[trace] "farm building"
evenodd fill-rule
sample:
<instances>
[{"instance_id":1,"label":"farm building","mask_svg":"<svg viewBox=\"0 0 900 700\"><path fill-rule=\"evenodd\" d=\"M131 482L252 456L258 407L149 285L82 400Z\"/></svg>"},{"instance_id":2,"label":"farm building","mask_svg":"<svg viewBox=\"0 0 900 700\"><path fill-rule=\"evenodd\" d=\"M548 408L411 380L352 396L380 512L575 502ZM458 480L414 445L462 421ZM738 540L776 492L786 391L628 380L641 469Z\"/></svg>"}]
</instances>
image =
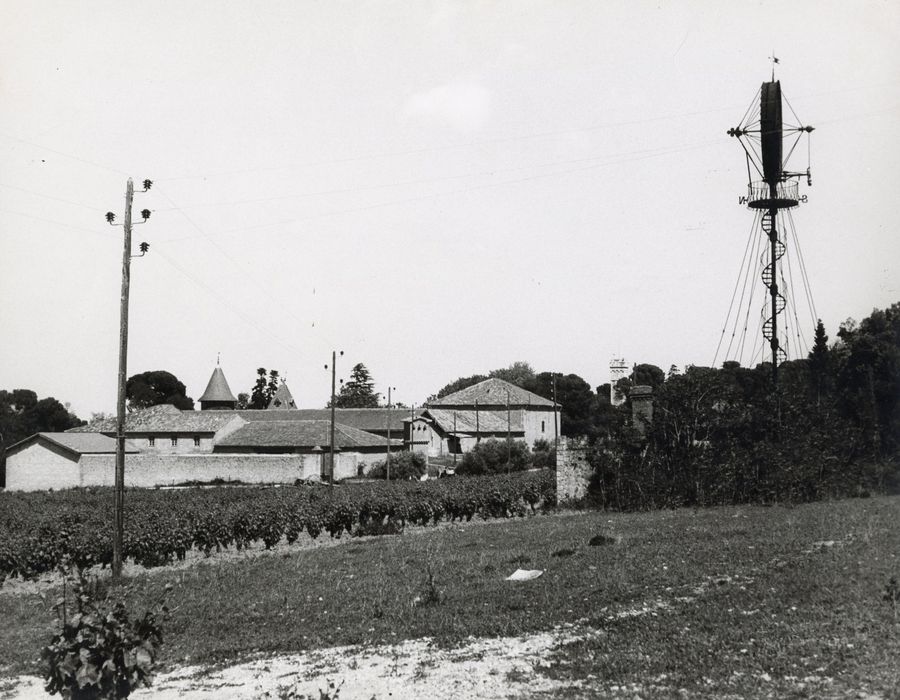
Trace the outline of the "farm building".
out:
<instances>
[{"instance_id":1,"label":"farm building","mask_svg":"<svg viewBox=\"0 0 900 700\"><path fill-rule=\"evenodd\" d=\"M292 483L298 479L326 479L330 472L331 409L298 409L286 384L282 383L266 410L239 410L221 367L216 367L200 400L201 411L181 410L167 403L127 414L123 433L128 442L126 486L147 487L229 479L249 483ZM466 452L483 439L509 437L532 445L539 439L553 440L560 406L542 397L499 379L490 379L435 401L423 409L380 408L335 409L335 479L355 477L390 452L411 449L433 456ZM40 433L8 449L7 489L16 490L112 485L114 478L116 419L106 419L62 433Z\"/></svg>"},{"instance_id":2,"label":"farm building","mask_svg":"<svg viewBox=\"0 0 900 700\"><path fill-rule=\"evenodd\" d=\"M205 412L183 411L165 404L127 415L125 431L127 448L125 483L131 487L151 487L220 480L254 483L293 483L296 479L327 479L330 463L330 421L290 420L246 421L234 412L210 411L221 416L218 421L211 421ZM107 422L62 433L40 433L10 447L7 453L7 490L34 490L80 486L108 486L114 484L115 444L115 424ZM388 448L387 440L350 426L335 423L335 479L355 477L369 465L383 458ZM391 439L390 451L403 450L402 440Z\"/></svg>"},{"instance_id":3,"label":"farm building","mask_svg":"<svg viewBox=\"0 0 900 700\"><path fill-rule=\"evenodd\" d=\"M405 420L407 427L406 441L414 450L433 456L469 452L480 440L495 438L523 441L531 447L539 440L553 441L559 426L559 404L498 378L490 378L454 393L430 402L420 415Z\"/></svg>"},{"instance_id":4,"label":"farm building","mask_svg":"<svg viewBox=\"0 0 900 700\"><path fill-rule=\"evenodd\" d=\"M124 432L128 445L125 475L127 487L148 487L220 480L254 483L292 483L298 479L326 479L330 473L331 411L301 411L292 407L293 397L283 383L267 410L236 410L236 402L221 368L216 367L200 400L201 411L186 411L167 404L134 411L126 416ZM112 417L62 433L39 433L7 449L7 490L24 490L112 485L114 480L116 420ZM334 436L335 452L334 479L353 477L385 456L386 452L403 450L401 411L379 411L365 413L363 409L337 409ZM393 427L395 437L388 440L388 427ZM372 427L378 435L359 426Z\"/></svg>"},{"instance_id":5,"label":"farm building","mask_svg":"<svg viewBox=\"0 0 900 700\"><path fill-rule=\"evenodd\" d=\"M67 488L86 485L84 476L109 464L112 469L117 441L105 435L93 433L53 433L41 432L11 446L7 451L6 488L11 491L25 491ZM131 442L126 442L126 454L131 455L138 453L138 449Z\"/></svg>"}]
</instances>

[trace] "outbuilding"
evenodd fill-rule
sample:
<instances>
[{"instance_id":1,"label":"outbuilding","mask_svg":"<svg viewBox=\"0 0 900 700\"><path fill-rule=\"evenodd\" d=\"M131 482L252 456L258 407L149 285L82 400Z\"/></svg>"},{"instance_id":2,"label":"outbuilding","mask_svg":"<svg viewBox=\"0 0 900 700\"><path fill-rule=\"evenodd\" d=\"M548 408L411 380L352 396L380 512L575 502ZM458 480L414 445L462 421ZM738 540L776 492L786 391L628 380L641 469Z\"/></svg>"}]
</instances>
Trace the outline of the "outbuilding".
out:
<instances>
[{"instance_id":1,"label":"outbuilding","mask_svg":"<svg viewBox=\"0 0 900 700\"><path fill-rule=\"evenodd\" d=\"M109 471L111 479L115 462L116 442L114 438L98 433L40 432L13 445L7 451L6 474L6 490L29 491L95 485L94 474L98 471ZM140 452L132 442L126 440L126 454L135 454Z\"/></svg>"}]
</instances>

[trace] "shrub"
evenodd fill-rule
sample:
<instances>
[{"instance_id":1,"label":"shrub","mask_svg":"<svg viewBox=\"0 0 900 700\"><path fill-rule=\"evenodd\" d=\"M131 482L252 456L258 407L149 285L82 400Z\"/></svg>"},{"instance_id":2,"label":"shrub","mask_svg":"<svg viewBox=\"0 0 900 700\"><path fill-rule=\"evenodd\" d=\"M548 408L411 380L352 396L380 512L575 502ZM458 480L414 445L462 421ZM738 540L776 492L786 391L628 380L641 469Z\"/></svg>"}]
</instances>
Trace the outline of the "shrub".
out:
<instances>
[{"instance_id":1,"label":"shrub","mask_svg":"<svg viewBox=\"0 0 900 700\"><path fill-rule=\"evenodd\" d=\"M73 580L74 607L70 612L66 594L57 605L57 613L60 617L61 629L41 652L44 663L45 690L52 695L58 693L68 700L86 700L127 698L138 686L151 684L153 667L162 641L162 634L153 612L146 612L142 618L131 621L123 602L117 601L109 612L100 611L95 601L97 590L96 581L91 585L79 568L66 573L64 566L62 571ZM163 616L167 614L167 607L161 605Z\"/></svg>"},{"instance_id":2,"label":"shrub","mask_svg":"<svg viewBox=\"0 0 900 700\"><path fill-rule=\"evenodd\" d=\"M406 451L390 456L390 479L419 479L426 471L427 466L425 456L419 452ZM377 479L387 479L387 473L385 459L375 463L368 476Z\"/></svg>"},{"instance_id":3,"label":"shrub","mask_svg":"<svg viewBox=\"0 0 900 700\"><path fill-rule=\"evenodd\" d=\"M470 451L464 454L460 465L456 471L461 474L484 475L503 473L510 471L521 471L527 468L531 461L531 453L525 442L490 439L478 444Z\"/></svg>"},{"instance_id":4,"label":"shrub","mask_svg":"<svg viewBox=\"0 0 900 700\"><path fill-rule=\"evenodd\" d=\"M532 466L536 468L547 468L556 469L556 450L550 442L544 439L536 440L532 448Z\"/></svg>"}]
</instances>

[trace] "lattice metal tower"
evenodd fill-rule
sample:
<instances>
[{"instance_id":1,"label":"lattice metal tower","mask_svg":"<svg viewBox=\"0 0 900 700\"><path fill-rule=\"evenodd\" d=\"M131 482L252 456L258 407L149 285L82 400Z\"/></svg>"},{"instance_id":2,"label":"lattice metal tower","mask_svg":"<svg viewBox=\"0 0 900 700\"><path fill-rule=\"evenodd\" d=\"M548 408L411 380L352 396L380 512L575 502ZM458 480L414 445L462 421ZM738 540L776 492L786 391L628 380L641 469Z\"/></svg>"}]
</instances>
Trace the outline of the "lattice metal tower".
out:
<instances>
[{"instance_id":1,"label":"lattice metal tower","mask_svg":"<svg viewBox=\"0 0 900 700\"><path fill-rule=\"evenodd\" d=\"M782 117L782 95L780 81L775 81L773 64L772 81L763 83L759 92L739 125L728 130L729 135L738 138L745 152L748 176L748 196L740 198L748 207L761 213L757 218L758 225L768 240L768 250L763 253L761 278L768 291L768 302L763 311L762 335L768 343L771 356L773 381L777 382L778 367L786 358L785 347L779 339L779 316L786 308L785 290L779 287L779 264L786 251L786 238L783 231L784 214L806 200L806 196L799 196L799 179L805 176L811 186L811 175L809 166L805 172L791 172L786 169L787 162L801 137L812 132L814 127L798 125L785 126ZM792 141L786 155L784 146L786 138Z\"/></svg>"}]
</instances>

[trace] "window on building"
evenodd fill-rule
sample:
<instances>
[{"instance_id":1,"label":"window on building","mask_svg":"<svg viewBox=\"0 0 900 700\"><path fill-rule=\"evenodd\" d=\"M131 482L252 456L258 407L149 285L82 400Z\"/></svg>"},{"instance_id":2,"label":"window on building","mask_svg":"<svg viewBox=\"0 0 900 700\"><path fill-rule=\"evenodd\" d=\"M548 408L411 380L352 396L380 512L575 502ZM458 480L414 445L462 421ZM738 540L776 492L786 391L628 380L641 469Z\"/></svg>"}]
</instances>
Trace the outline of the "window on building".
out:
<instances>
[{"instance_id":1,"label":"window on building","mask_svg":"<svg viewBox=\"0 0 900 700\"><path fill-rule=\"evenodd\" d=\"M542 420L541 425L541 431L542 433L545 432L545 421Z\"/></svg>"},{"instance_id":2,"label":"window on building","mask_svg":"<svg viewBox=\"0 0 900 700\"><path fill-rule=\"evenodd\" d=\"M200 436L199 435L195 435L193 439L194 439L194 445L195 447L199 447L201 442Z\"/></svg>"},{"instance_id":3,"label":"window on building","mask_svg":"<svg viewBox=\"0 0 900 700\"><path fill-rule=\"evenodd\" d=\"M171 436L171 446L177 446L178 441L178 437L176 436Z\"/></svg>"},{"instance_id":4,"label":"window on building","mask_svg":"<svg viewBox=\"0 0 900 700\"><path fill-rule=\"evenodd\" d=\"M155 437L151 436L149 437L148 438L148 446L151 447L155 446Z\"/></svg>"}]
</instances>

